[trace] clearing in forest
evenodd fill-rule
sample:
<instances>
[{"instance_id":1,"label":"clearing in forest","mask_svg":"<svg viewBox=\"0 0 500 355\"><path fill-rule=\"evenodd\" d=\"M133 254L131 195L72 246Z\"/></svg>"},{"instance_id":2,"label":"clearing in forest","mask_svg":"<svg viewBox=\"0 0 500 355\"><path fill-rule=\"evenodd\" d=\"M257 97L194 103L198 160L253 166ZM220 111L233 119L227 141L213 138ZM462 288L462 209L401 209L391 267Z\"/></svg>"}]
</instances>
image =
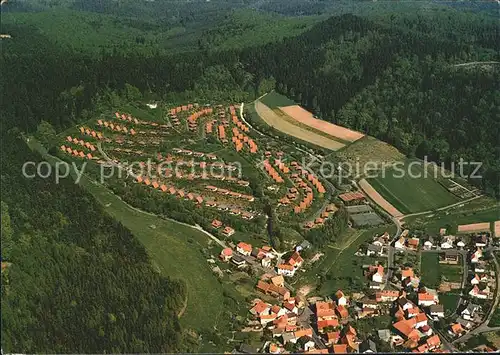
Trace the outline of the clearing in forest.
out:
<instances>
[{"instance_id":1,"label":"clearing in forest","mask_svg":"<svg viewBox=\"0 0 500 355\"><path fill-rule=\"evenodd\" d=\"M320 119L314 118L313 114L298 105L293 105L291 106L279 107L280 110L298 122L307 126L325 133L335 138L352 143L353 142L364 137L364 134L328 122Z\"/></svg>"},{"instance_id":2,"label":"clearing in forest","mask_svg":"<svg viewBox=\"0 0 500 355\"><path fill-rule=\"evenodd\" d=\"M338 157L341 161L350 164L350 166L356 166L357 163L361 167L368 167L368 164L379 166L390 166L397 162L406 160L406 158L396 147L370 136L365 136L362 138L347 146L339 152L333 153L334 157Z\"/></svg>"},{"instance_id":3,"label":"clearing in forest","mask_svg":"<svg viewBox=\"0 0 500 355\"><path fill-rule=\"evenodd\" d=\"M362 179L358 183L360 187L370 199L374 201L378 205L392 216L395 217L401 217L404 215L399 210L390 203L383 197L370 185L366 179Z\"/></svg>"},{"instance_id":4,"label":"clearing in forest","mask_svg":"<svg viewBox=\"0 0 500 355\"><path fill-rule=\"evenodd\" d=\"M260 101L255 101L255 109L258 115L270 126L286 134L297 138L304 141L309 142L320 147L336 151L344 147L345 144L319 134L298 126L289 120L286 119L286 115L281 116Z\"/></svg>"}]
</instances>

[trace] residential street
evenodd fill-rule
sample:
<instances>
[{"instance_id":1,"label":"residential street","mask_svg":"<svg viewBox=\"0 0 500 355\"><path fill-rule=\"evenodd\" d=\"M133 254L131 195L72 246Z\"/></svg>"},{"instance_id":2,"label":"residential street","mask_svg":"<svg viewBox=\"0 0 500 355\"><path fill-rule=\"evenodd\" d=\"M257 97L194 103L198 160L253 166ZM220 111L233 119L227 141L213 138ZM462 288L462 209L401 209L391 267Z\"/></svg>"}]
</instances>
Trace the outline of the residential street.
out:
<instances>
[{"instance_id":1,"label":"residential street","mask_svg":"<svg viewBox=\"0 0 500 355\"><path fill-rule=\"evenodd\" d=\"M493 259L496 270L496 279L495 298L492 306L487 316L483 322L477 327L473 330L465 335L454 340L453 343L464 342L468 340L471 336L485 332L490 331L500 330L500 327L489 327L488 324L493 316L494 312L499 306L500 296L500 292L499 288L500 284L500 267L497 259L494 256Z\"/></svg>"}]
</instances>

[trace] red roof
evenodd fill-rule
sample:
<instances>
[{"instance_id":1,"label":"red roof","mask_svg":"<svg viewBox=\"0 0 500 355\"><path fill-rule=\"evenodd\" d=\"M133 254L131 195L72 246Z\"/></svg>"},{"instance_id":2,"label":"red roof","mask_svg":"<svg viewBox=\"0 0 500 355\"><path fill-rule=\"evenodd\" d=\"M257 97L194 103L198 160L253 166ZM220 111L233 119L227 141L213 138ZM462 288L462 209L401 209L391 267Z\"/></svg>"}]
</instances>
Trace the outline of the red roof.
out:
<instances>
[{"instance_id":1,"label":"red roof","mask_svg":"<svg viewBox=\"0 0 500 355\"><path fill-rule=\"evenodd\" d=\"M339 321L336 319L332 319L330 320L321 320L317 322L318 329L320 329L320 330L327 327L338 327L339 325Z\"/></svg>"},{"instance_id":2,"label":"red roof","mask_svg":"<svg viewBox=\"0 0 500 355\"><path fill-rule=\"evenodd\" d=\"M346 354L347 352L347 344L339 344L337 345L333 345L333 353L338 354Z\"/></svg>"},{"instance_id":3,"label":"red roof","mask_svg":"<svg viewBox=\"0 0 500 355\"><path fill-rule=\"evenodd\" d=\"M226 256L232 256L233 252L234 251L230 248L226 248L221 251L221 255Z\"/></svg>"},{"instance_id":4,"label":"red roof","mask_svg":"<svg viewBox=\"0 0 500 355\"><path fill-rule=\"evenodd\" d=\"M441 343L441 341L438 335L435 335L428 338L426 342L429 347L429 348L433 348L439 346Z\"/></svg>"},{"instance_id":5,"label":"red roof","mask_svg":"<svg viewBox=\"0 0 500 355\"><path fill-rule=\"evenodd\" d=\"M241 249L242 249L247 252L251 252L252 250L252 246L249 244L243 242L239 242L241 243L238 243L237 247Z\"/></svg>"}]
</instances>

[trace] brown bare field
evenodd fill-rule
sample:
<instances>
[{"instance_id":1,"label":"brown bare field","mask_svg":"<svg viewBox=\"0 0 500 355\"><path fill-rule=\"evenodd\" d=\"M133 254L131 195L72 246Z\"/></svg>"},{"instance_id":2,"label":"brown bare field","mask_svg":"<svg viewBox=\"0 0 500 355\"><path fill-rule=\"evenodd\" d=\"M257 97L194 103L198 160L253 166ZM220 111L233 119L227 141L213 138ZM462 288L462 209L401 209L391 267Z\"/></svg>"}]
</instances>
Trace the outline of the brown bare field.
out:
<instances>
[{"instance_id":1,"label":"brown bare field","mask_svg":"<svg viewBox=\"0 0 500 355\"><path fill-rule=\"evenodd\" d=\"M345 145L339 142L297 126L277 114L271 109L258 100L255 104L255 109L258 115L270 126L286 134L321 147L332 150L338 150L344 147Z\"/></svg>"},{"instance_id":2,"label":"brown bare field","mask_svg":"<svg viewBox=\"0 0 500 355\"><path fill-rule=\"evenodd\" d=\"M395 217L402 217L403 213L398 210L378 193L365 179L359 180L359 185L366 195L378 205L392 216Z\"/></svg>"},{"instance_id":3,"label":"brown bare field","mask_svg":"<svg viewBox=\"0 0 500 355\"><path fill-rule=\"evenodd\" d=\"M326 133L332 136L349 142L353 142L365 136L364 134L319 119L314 118L313 114L298 105L291 105L293 106L279 107L280 111L281 110L286 114L301 123L318 130Z\"/></svg>"},{"instance_id":4,"label":"brown bare field","mask_svg":"<svg viewBox=\"0 0 500 355\"><path fill-rule=\"evenodd\" d=\"M490 231L490 222L484 222L482 223L476 223L464 225L459 225L458 228L458 232L463 233L473 232L486 231Z\"/></svg>"},{"instance_id":5,"label":"brown bare field","mask_svg":"<svg viewBox=\"0 0 500 355\"><path fill-rule=\"evenodd\" d=\"M499 221L495 221L494 224L494 233L495 237L499 237L500 239L500 219Z\"/></svg>"}]
</instances>

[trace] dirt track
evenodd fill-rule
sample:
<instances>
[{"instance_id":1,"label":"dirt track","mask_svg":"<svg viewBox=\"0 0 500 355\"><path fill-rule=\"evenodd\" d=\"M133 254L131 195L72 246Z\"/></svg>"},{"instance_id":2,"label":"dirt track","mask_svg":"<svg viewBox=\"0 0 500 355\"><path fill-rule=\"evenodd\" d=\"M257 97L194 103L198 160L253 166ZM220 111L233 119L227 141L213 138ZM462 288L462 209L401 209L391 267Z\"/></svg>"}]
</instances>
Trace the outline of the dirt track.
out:
<instances>
[{"instance_id":1,"label":"dirt track","mask_svg":"<svg viewBox=\"0 0 500 355\"><path fill-rule=\"evenodd\" d=\"M289 122L278 115L271 109L259 101L255 101L255 108L258 115L270 126L286 134L297 138L304 141L309 142L315 145L332 150L338 150L344 147L345 145L341 143L297 126Z\"/></svg>"},{"instance_id":2,"label":"dirt track","mask_svg":"<svg viewBox=\"0 0 500 355\"><path fill-rule=\"evenodd\" d=\"M372 200L392 216L398 218L403 216L403 213L402 213L380 195L365 179L361 179L358 184L361 188L368 196Z\"/></svg>"}]
</instances>

